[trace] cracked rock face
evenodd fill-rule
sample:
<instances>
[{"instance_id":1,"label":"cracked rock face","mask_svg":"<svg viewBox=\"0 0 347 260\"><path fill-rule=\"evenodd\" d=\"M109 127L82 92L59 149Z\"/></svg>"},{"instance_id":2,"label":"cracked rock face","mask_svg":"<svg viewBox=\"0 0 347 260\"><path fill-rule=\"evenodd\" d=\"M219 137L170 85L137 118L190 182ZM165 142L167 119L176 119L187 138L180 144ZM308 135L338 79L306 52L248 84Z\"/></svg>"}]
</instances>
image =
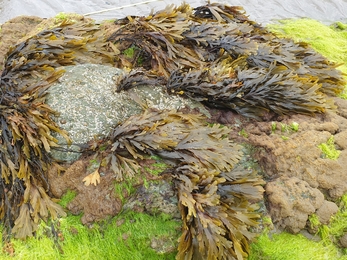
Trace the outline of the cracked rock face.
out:
<instances>
[{"instance_id":1,"label":"cracked rock face","mask_svg":"<svg viewBox=\"0 0 347 260\"><path fill-rule=\"evenodd\" d=\"M55 159L71 162L79 158L81 149L86 146L87 143L94 138L98 139L104 137L108 134L112 127L122 122L131 116L142 112L142 108L137 102L133 100L134 92L139 98L139 99L150 107L154 107L160 109L179 109L188 106L192 108L198 107L202 111L206 112L201 104L185 99L181 97L168 95L161 86L139 86L129 91L125 92L116 93L116 83L126 74L123 70L109 66L90 64L82 64L84 65L69 66L65 67L66 71L59 81L51 86L48 91L47 100L47 104L60 114L55 119L59 126L68 132L72 142L72 146L67 146L66 141L62 136L55 135L63 149L53 151L52 154Z\"/></svg>"}]
</instances>

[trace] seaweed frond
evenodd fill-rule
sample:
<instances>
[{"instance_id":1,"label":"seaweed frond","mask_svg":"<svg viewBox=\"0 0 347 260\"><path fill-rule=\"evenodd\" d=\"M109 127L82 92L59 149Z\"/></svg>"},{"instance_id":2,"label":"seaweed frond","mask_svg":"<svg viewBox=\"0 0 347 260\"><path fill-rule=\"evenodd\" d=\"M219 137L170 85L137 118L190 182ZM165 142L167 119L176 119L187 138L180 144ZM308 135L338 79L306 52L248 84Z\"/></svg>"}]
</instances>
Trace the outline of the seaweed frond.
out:
<instances>
[{"instance_id":1,"label":"seaweed frond","mask_svg":"<svg viewBox=\"0 0 347 260\"><path fill-rule=\"evenodd\" d=\"M191 10L186 3L179 7L170 6L165 9L147 17L133 17L116 22L121 27L108 39L116 45L119 50L123 50L131 46L136 46L147 60L145 64L149 65L150 74L163 77L166 81L169 93L178 93L205 103L208 106L231 109L242 115L259 119L269 111L279 114L299 113L306 114L323 113L328 110L337 108L330 97L341 94L346 83L342 73L336 69L338 65L317 53L307 44L301 42L297 43L290 39L279 38L255 22L248 19L241 7L229 6L217 3L209 3ZM136 66L120 55L119 60L119 66L132 68ZM129 75L128 83L132 82Z\"/></svg>"},{"instance_id":2,"label":"seaweed frond","mask_svg":"<svg viewBox=\"0 0 347 260\"><path fill-rule=\"evenodd\" d=\"M141 115L131 117L112 131L109 137L112 143L106 158L107 163L113 171L117 180L134 176L140 168L136 161L137 158L143 158L144 154L153 154L161 157L173 167L170 171L174 176L183 224L183 232L179 242L177 259L194 259L194 255L201 254L207 259L242 259L248 255L248 243L254 235L248 231L248 227L257 225L258 214L253 212L257 208L248 201L258 201L262 196L263 190L261 186L263 182L260 178L247 172L233 171L242 154L239 146L233 142L227 137L230 130L217 124L210 127L206 125L204 116L193 114L185 114L175 111L161 111L148 109Z\"/></svg>"},{"instance_id":3,"label":"seaweed frond","mask_svg":"<svg viewBox=\"0 0 347 260\"><path fill-rule=\"evenodd\" d=\"M56 114L45 102L47 90L51 84L57 80L64 72L63 66L86 62L99 63L112 63L112 56L106 50L106 43L104 38L100 37L98 27L91 23L72 23L64 20L55 28L43 31L12 48L8 52L1 77L0 110L0 168L1 172L0 187L0 196L1 202L0 219L6 226L8 234L13 233L19 238L24 238L33 234L40 219L46 220L49 215L52 219L66 214L61 207L53 202L47 194L50 189L47 178L47 170L53 161L50 155L51 148L57 147L57 141L52 135L52 131L60 134L69 142L70 140L66 132L59 128L51 117Z\"/></svg>"}]
</instances>

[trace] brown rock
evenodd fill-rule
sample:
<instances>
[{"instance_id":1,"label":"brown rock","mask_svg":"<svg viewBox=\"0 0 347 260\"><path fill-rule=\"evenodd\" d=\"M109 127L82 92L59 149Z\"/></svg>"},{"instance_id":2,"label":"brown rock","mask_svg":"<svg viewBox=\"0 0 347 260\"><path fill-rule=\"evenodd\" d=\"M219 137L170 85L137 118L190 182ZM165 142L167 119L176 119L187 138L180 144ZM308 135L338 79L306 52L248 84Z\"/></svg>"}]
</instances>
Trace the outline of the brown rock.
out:
<instances>
[{"instance_id":1,"label":"brown rock","mask_svg":"<svg viewBox=\"0 0 347 260\"><path fill-rule=\"evenodd\" d=\"M339 126L335 123L331 122L327 122L319 124L318 123L315 127L315 130L320 131L326 131L332 134L334 134L339 130Z\"/></svg>"},{"instance_id":2,"label":"brown rock","mask_svg":"<svg viewBox=\"0 0 347 260\"><path fill-rule=\"evenodd\" d=\"M340 238L339 242L340 240L341 246L343 246L345 248L347 248L347 233L346 233Z\"/></svg>"},{"instance_id":3,"label":"brown rock","mask_svg":"<svg viewBox=\"0 0 347 260\"><path fill-rule=\"evenodd\" d=\"M330 201L325 200L320 208L316 211L316 215L318 216L319 220L322 224L329 224L332 215L334 215L338 210L338 206L334 203Z\"/></svg>"},{"instance_id":4,"label":"brown rock","mask_svg":"<svg viewBox=\"0 0 347 260\"><path fill-rule=\"evenodd\" d=\"M321 207L324 201L324 196L318 189L310 187L308 183L295 177L288 178L286 177L282 177L270 182L265 186L266 194L268 198L269 206L269 212L273 220L274 224L293 233L297 233L305 227L309 215L315 212L319 208Z\"/></svg>"},{"instance_id":5,"label":"brown rock","mask_svg":"<svg viewBox=\"0 0 347 260\"><path fill-rule=\"evenodd\" d=\"M4 58L10 47L16 44L22 38L28 33L35 28L38 24L42 22L43 19L38 17L32 16L20 16L12 19L2 25L1 24L0 37L0 70L2 69Z\"/></svg>"},{"instance_id":6,"label":"brown rock","mask_svg":"<svg viewBox=\"0 0 347 260\"><path fill-rule=\"evenodd\" d=\"M341 149L347 149L347 130L343 131L339 133L334 136L335 144L337 144L340 148Z\"/></svg>"},{"instance_id":7,"label":"brown rock","mask_svg":"<svg viewBox=\"0 0 347 260\"><path fill-rule=\"evenodd\" d=\"M113 175L109 174L101 177L100 182L97 186L91 185L87 186L83 184L83 179L91 172L87 172L90 162L90 158L85 158L85 159L77 161L67 168L65 172L59 175L57 173L57 168L52 168L49 172L49 179L52 195L56 197L60 197L68 190L73 190L77 192L77 195L67 206L71 213L76 215L84 213L81 219L83 224L89 224L95 221L99 221L108 216L114 216L119 213L122 208L122 201L115 195Z\"/></svg>"},{"instance_id":8,"label":"brown rock","mask_svg":"<svg viewBox=\"0 0 347 260\"><path fill-rule=\"evenodd\" d=\"M281 176L292 177L296 177L306 182L312 187L317 188L327 193L333 198L338 198L347 192L347 182L345 182L345 166L347 163L347 157L343 156L344 150L341 151L341 156L338 160L322 159L322 152L318 146L319 144L324 143L331 137L331 133L327 131L320 131L315 130L323 120L328 120L318 117L314 118L306 117L306 122L300 122L305 118L302 116L296 116L294 120L286 119L285 124L289 125L292 121L299 122L299 132L282 132L279 130L269 135L265 133L258 135L258 131L253 129L255 124L252 124L253 128L250 126L243 127L250 136L246 139L253 145L261 148L256 152L256 157L263 168L266 176L276 178ZM344 146L343 142L346 142L343 134L337 135L339 148ZM288 137L286 140L282 140L284 135ZM269 128L271 128L271 123L269 122ZM327 130L327 126L323 128Z\"/></svg>"},{"instance_id":9,"label":"brown rock","mask_svg":"<svg viewBox=\"0 0 347 260\"><path fill-rule=\"evenodd\" d=\"M338 109L337 113L342 117L347 118L347 100L339 98L340 97L336 97L335 99L334 97L335 104L337 105Z\"/></svg>"}]
</instances>

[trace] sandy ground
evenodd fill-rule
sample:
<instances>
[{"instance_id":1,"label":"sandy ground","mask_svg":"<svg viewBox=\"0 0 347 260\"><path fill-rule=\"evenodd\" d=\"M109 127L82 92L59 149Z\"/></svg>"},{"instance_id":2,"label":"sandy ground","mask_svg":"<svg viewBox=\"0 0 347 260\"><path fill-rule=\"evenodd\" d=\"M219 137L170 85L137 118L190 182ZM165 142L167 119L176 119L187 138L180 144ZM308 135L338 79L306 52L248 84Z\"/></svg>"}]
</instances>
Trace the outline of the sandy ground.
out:
<instances>
[{"instance_id":1,"label":"sandy ground","mask_svg":"<svg viewBox=\"0 0 347 260\"><path fill-rule=\"evenodd\" d=\"M179 4L183 1L177 0L172 1L166 0L130 0L121 2L117 0L86 0L82 1L68 0L34 0L0 0L0 23L3 23L12 18L21 15L32 15L45 18L54 16L60 12L69 12L78 13L84 15L88 13L109 9L119 8L119 9L92 15L90 17L97 20L101 20L118 18L122 18L128 15L145 15L150 13L151 9L158 10L162 9L169 4ZM225 1L217 1L233 5L243 6L249 15L251 19L263 24L266 24L275 19L291 18L296 17L309 17L323 22L328 24L337 21L347 21L347 16L344 10L347 10L347 1L343 0L326 0L322 1L312 0L272 0L268 1L250 0L227 0ZM197 0L186 0L192 6L198 6L202 5L207 1ZM141 3L139 5L130 7L125 6ZM145 4L143 3L151 1Z\"/></svg>"}]
</instances>

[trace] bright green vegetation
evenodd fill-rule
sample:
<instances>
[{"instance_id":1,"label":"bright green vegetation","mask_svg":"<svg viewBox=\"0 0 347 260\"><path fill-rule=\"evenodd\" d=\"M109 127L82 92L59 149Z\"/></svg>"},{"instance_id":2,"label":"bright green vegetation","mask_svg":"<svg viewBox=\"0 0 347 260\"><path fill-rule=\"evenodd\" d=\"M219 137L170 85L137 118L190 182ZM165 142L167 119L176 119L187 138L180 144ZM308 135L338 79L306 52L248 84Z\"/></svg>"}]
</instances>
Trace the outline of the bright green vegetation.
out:
<instances>
[{"instance_id":1,"label":"bright green vegetation","mask_svg":"<svg viewBox=\"0 0 347 260\"><path fill-rule=\"evenodd\" d=\"M292 122L290 125L286 124L280 123L281 128L280 129L282 133L286 132L288 133L293 132L297 132L299 129L299 124L296 122ZM271 132L274 133L276 132L277 128L277 124L276 122L272 122L271 125Z\"/></svg>"},{"instance_id":2,"label":"bright green vegetation","mask_svg":"<svg viewBox=\"0 0 347 260\"><path fill-rule=\"evenodd\" d=\"M133 58L135 54L135 52L138 48L135 47L137 46L132 46L128 48L123 51L123 54L128 58Z\"/></svg>"},{"instance_id":3,"label":"bright green vegetation","mask_svg":"<svg viewBox=\"0 0 347 260\"><path fill-rule=\"evenodd\" d=\"M347 74L347 48L346 50L347 42L347 25L340 22L338 22L330 26L327 26L318 21L310 19L287 19L279 21L279 23L268 25L268 29L280 36L293 38L296 41L302 41L310 44L315 50L336 63L342 65L337 68ZM347 99L347 90L345 90L342 96L343 98Z\"/></svg>"},{"instance_id":4,"label":"bright green vegetation","mask_svg":"<svg viewBox=\"0 0 347 260\"><path fill-rule=\"evenodd\" d=\"M308 239L302 235L295 235L284 232L283 233L271 235L267 233L262 234L258 239L257 242L251 245L251 254L248 260L306 260L313 259L317 260L334 259L347 259L347 258L340 258L338 249L332 244L326 245L322 242L315 242Z\"/></svg>"},{"instance_id":5,"label":"bright green vegetation","mask_svg":"<svg viewBox=\"0 0 347 260\"><path fill-rule=\"evenodd\" d=\"M311 225L317 229L317 232L321 238L323 243L328 246L330 245L337 244L339 239L343 236L347 229L347 193L341 197L339 204L339 211L332 217L329 225L324 225L319 222L317 216L313 215L309 218ZM347 249L345 248L341 250L344 256L345 257L341 259L347 259Z\"/></svg>"},{"instance_id":6,"label":"bright green vegetation","mask_svg":"<svg viewBox=\"0 0 347 260\"><path fill-rule=\"evenodd\" d=\"M136 190L135 184L137 183L138 179L136 178L126 178L121 182L116 182L115 185L115 192L117 196L121 199L122 203L125 203L127 197L134 193Z\"/></svg>"},{"instance_id":7,"label":"bright green vegetation","mask_svg":"<svg viewBox=\"0 0 347 260\"><path fill-rule=\"evenodd\" d=\"M76 196L77 195L75 191L68 190L60 200L59 203L62 207L66 208L69 202L70 203Z\"/></svg>"},{"instance_id":8,"label":"bright green vegetation","mask_svg":"<svg viewBox=\"0 0 347 260\"><path fill-rule=\"evenodd\" d=\"M90 260L95 259L174 259L176 254L176 241L180 232L180 223L161 216L150 216L143 213L126 212L106 223L98 224L94 224L91 229L81 224L80 216L69 216L59 220L58 236L53 240L52 235L51 226L41 222L39 229L35 238L29 238L24 241L15 239L11 240L11 246L15 251L12 257L2 251L0 254L0 259L38 259L42 260L61 259L77 260L82 259ZM168 254L164 254L158 253L150 247L152 239L164 242L166 248L172 248L172 252Z\"/></svg>"},{"instance_id":9,"label":"bright green vegetation","mask_svg":"<svg viewBox=\"0 0 347 260\"><path fill-rule=\"evenodd\" d=\"M71 15L68 14L63 12L58 13L55 17L55 19L61 22L62 21L70 17Z\"/></svg>"},{"instance_id":10,"label":"bright green vegetation","mask_svg":"<svg viewBox=\"0 0 347 260\"><path fill-rule=\"evenodd\" d=\"M142 65L144 61L144 59L140 54L140 49L134 45L124 50L123 53L124 54L126 58L131 59L139 65Z\"/></svg>"},{"instance_id":11,"label":"bright green vegetation","mask_svg":"<svg viewBox=\"0 0 347 260\"><path fill-rule=\"evenodd\" d=\"M322 239L318 242L316 242L308 239L302 235L295 235L284 232L279 234L270 234L269 230L265 229L264 233L259 237L255 243L251 244L251 254L248 260L291 260L295 259L306 260L312 259L319 260L331 259L336 260L347 260L347 249L342 249L337 247L338 241L347 229L347 193L339 200L339 211L333 216L329 225L325 225L321 224L317 216L314 214L309 217L309 220L312 228L317 230L316 235Z\"/></svg>"},{"instance_id":12,"label":"bright green vegetation","mask_svg":"<svg viewBox=\"0 0 347 260\"><path fill-rule=\"evenodd\" d=\"M334 160L338 159L339 156L341 152L342 151L336 150L334 142L334 136L331 136L327 141L326 143L323 143L317 146L321 149L321 150L326 158L332 159Z\"/></svg>"},{"instance_id":13,"label":"bright green vegetation","mask_svg":"<svg viewBox=\"0 0 347 260\"><path fill-rule=\"evenodd\" d=\"M61 13L59 13L54 17L56 25L58 23L64 22L62 21L66 20L70 20L70 22L75 22L83 17L83 16L79 14L69 13L59 12Z\"/></svg>"},{"instance_id":14,"label":"bright green vegetation","mask_svg":"<svg viewBox=\"0 0 347 260\"><path fill-rule=\"evenodd\" d=\"M242 137L248 138L249 135L248 134L245 129L241 129L241 132L240 130L238 134L241 136L244 136Z\"/></svg>"},{"instance_id":15,"label":"bright green vegetation","mask_svg":"<svg viewBox=\"0 0 347 260\"><path fill-rule=\"evenodd\" d=\"M297 132L299 129L299 124L296 122L292 122L290 125L291 130L295 132Z\"/></svg>"}]
</instances>

